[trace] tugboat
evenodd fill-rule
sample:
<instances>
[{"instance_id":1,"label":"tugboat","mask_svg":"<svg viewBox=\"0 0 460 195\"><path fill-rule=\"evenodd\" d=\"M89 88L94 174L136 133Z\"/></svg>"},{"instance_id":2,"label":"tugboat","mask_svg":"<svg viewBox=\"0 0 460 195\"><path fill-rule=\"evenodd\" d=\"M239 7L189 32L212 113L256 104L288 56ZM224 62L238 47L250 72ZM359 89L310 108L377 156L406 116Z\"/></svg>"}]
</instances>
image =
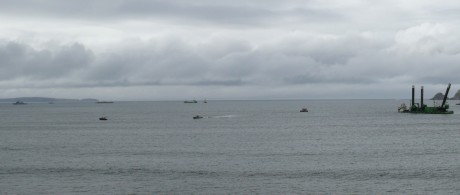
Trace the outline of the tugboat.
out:
<instances>
[{"instance_id":1,"label":"tugboat","mask_svg":"<svg viewBox=\"0 0 460 195\"><path fill-rule=\"evenodd\" d=\"M420 104L416 103L415 102L415 97L414 99L415 91L415 86L412 86L412 98L410 107L407 107L404 103L399 106L398 108L398 112L402 113L406 113L427 114L451 114L455 113L453 111L449 111L449 106L446 102L447 98L451 85L450 83L449 83L441 105L439 106L428 107L428 106L424 104L423 100L423 94L424 96L423 89L423 85L421 88L421 100Z\"/></svg>"}]
</instances>

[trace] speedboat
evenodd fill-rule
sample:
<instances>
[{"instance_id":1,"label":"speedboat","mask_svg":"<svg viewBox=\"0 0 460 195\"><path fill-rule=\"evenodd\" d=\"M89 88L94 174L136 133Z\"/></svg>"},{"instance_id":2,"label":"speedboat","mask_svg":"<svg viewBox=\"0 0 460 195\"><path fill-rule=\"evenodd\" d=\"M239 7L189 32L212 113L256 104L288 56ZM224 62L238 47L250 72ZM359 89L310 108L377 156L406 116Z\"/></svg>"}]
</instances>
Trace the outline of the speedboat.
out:
<instances>
[{"instance_id":1,"label":"speedboat","mask_svg":"<svg viewBox=\"0 0 460 195\"><path fill-rule=\"evenodd\" d=\"M192 118L194 119L199 119L204 118L202 116L198 115L197 115Z\"/></svg>"}]
</instances>

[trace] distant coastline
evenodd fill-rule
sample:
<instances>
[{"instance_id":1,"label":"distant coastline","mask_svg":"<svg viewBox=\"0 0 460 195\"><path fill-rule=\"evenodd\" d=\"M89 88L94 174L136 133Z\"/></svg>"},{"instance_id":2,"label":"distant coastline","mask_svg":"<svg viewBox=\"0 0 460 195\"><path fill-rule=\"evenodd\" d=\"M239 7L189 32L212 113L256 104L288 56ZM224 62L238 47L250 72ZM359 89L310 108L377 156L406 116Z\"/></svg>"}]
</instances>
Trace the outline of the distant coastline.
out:
<instances>
[{"instance_id":1,"label":"distant coastline","mask_svg":"<svg viewBox=\"0 0 460 195\"><path fill-rule=\"evenodd\" d=\"M429 100L443 100L444 96L444 94L440 92L436 94ZM454 96L450 98L447 98L447 100L460 100L460 90L458 90Z\"/></svg>"},{"instance_id":2,"label":"distant coastline","mask_svg":"<svg viewBox=\"0 0 460 195\"><path fill-rule=\"evenodd\" d=\"M100 100L96 99L89 98L81 99L67 99L57 98L39 97L19 97L15 98L4 98L0 99L0 103L12 103L18 101L26 102L31 103L45 103L54 102L52 103L61 102L97 102Z\"/></svg>"}]
</instances>

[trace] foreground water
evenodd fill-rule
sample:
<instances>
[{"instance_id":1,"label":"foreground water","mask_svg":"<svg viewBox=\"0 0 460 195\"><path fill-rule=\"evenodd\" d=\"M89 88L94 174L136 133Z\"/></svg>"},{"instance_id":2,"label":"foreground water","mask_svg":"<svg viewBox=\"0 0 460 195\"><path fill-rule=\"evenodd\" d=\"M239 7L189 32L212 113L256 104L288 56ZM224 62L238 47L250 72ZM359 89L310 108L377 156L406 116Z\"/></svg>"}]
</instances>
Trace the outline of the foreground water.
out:
<instances>
[{"instance_id":1,"label":"foreground water","mask_svg":"<svg viewBox=\"0 0 460 195\"><path fill-rule=\"evenodd\" d=\"M401 114L395 111L401 100L333 100L325 101L306 101L212 101L208 103L186 104L179 102L117 102L113 104L70 103L62 104L32 104L17 106L0 103L0 194L202 194L259 193L264 194L307 193L361 193L442 194L460 193L460 107L451 102L451 107L456 113L452 115ZM197 121L191 118L198 114L206 117ZM309 113L299 113L301 107L308 107ZM107 116L108 121L98 121L99 116Z\"/></svg>"}]
</instances>

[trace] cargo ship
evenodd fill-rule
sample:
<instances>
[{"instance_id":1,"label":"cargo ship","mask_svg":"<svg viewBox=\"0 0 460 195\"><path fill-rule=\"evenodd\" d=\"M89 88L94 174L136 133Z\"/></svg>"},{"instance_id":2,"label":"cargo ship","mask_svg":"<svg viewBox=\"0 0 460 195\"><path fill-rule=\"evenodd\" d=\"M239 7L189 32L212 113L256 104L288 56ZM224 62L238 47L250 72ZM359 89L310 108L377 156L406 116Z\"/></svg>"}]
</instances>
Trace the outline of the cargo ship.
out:
<instances>
[{"instance_id":1,"label":"cargo ship","mask_svg":"<svg viewBox=\"0 0 460 195\"><path fill-rule=\"evenodd\" d=\"M410 108L403 103L398 108L398 112L403 113L427 114L452 114L455 112L447 110L449 109L449 104L446 102L451 85L450 83L449 83L441 105L439 106L433 105L435 106L430 107L424 104L424 99L423 94L424 96L423 85L421 88L421 94L420 105L419 103L415 103L415 87L413 84L412 89L412 96Z\"/></svg>"}]
</instances>

